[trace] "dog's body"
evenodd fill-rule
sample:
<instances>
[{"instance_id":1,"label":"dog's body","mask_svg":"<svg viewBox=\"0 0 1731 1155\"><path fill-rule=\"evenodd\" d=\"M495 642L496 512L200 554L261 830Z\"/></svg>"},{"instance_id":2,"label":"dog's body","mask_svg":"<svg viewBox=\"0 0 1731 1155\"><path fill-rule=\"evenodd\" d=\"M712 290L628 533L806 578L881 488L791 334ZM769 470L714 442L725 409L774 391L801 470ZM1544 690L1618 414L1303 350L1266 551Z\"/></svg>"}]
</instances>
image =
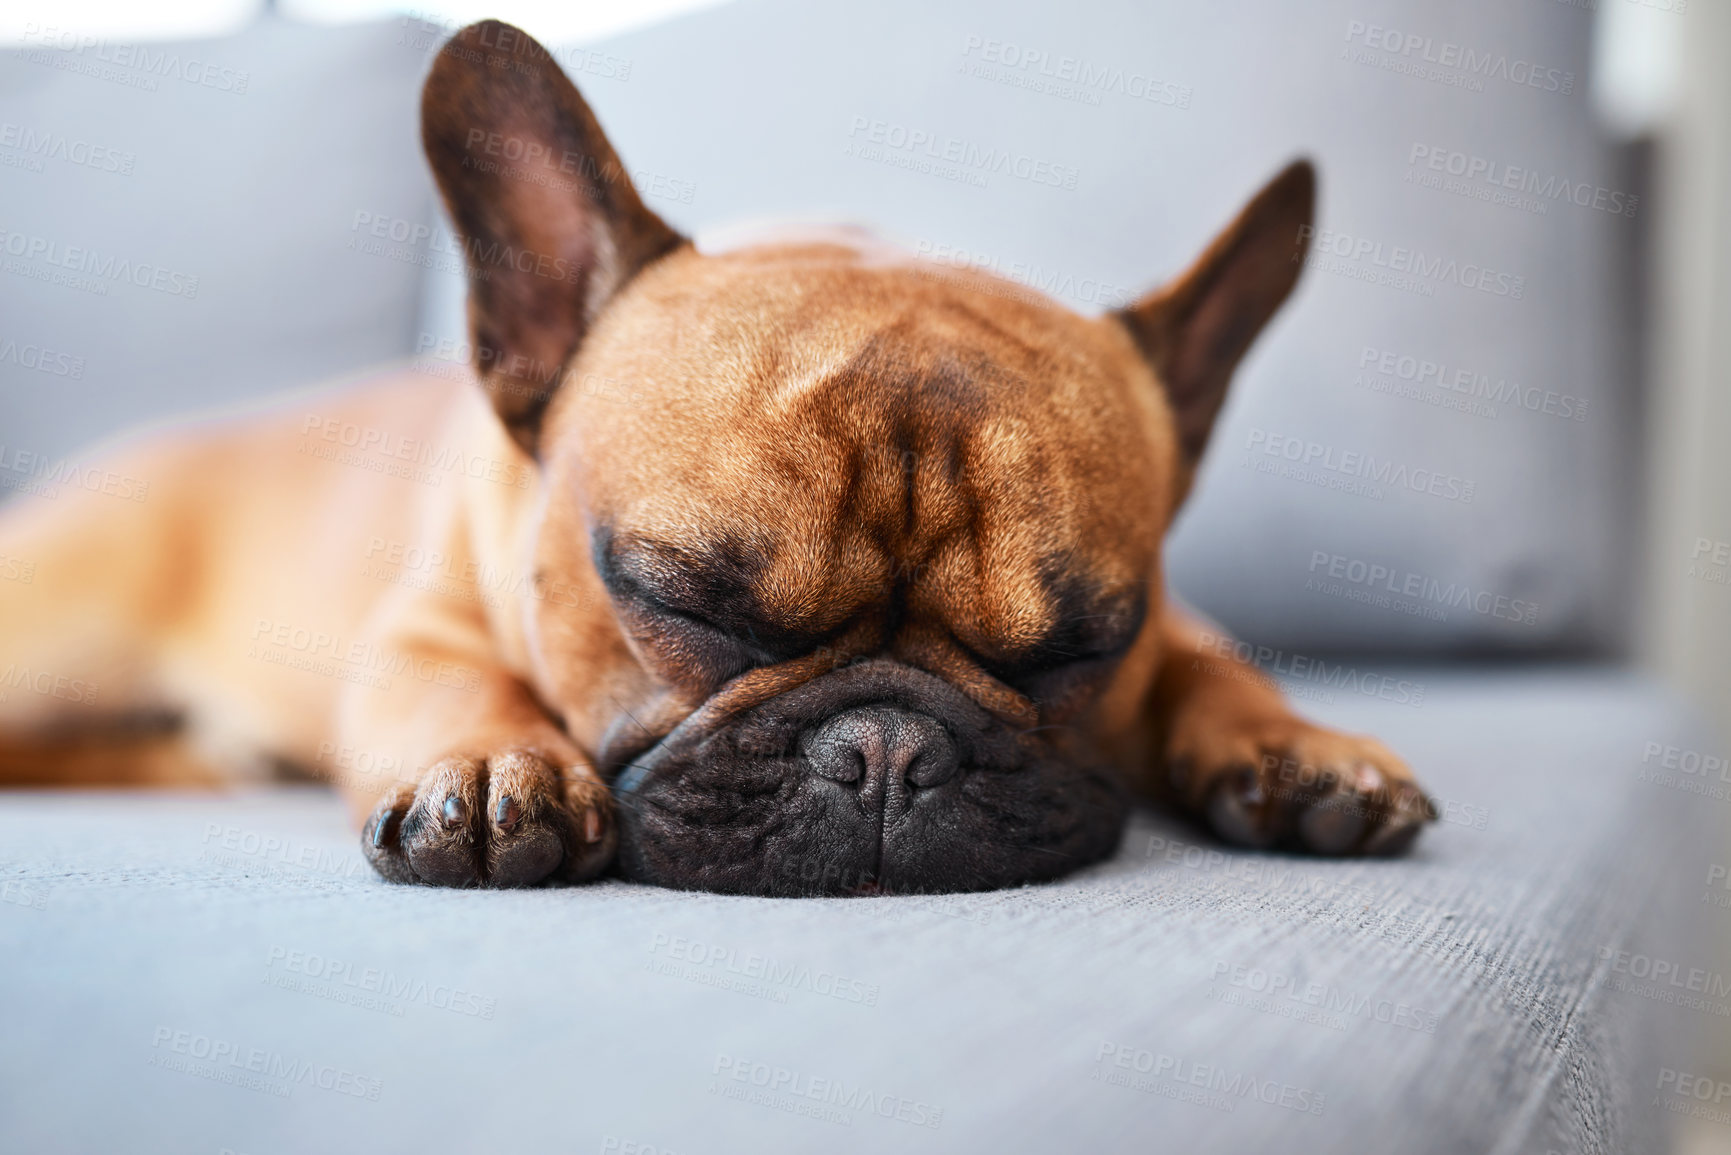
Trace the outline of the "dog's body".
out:
<instances>
[{"instance_id":1,"label":"dog's body","mask_svg":"<svg viewBox=\"0 0 1731 1155\"><path fill-rule=\"evenodd\" d=\"M48 732L76 748L80 735L129 720L183 714L190 740L170 782L262 777L279 761L332 776L342 687L435 677L368 647L368 620L396 589L437 578L455 594L444 559L400 564L406 547L422 548L424 531L476 501L504 508L523 494L514 481L534 465L502 432L472 385L406 372L294 398L269 409L129 443L102 465L101 473L125 479L137 501L68 486L49 502L19 500L0 524L0 552L29 566L30 580L0 596L0 632L15 683L0 704L0 729L18 742ZM104 776L124 781L136 736L124 732ZM10 777L56 782L53 767L15 765ZM477 579L468 594L496 606L514 591L482 589ZM516 617L500 616L496 637L505 650ZM461 467L490 468L495 480L469 478ZM429 468L412 460L430 452L443 459Z\"/></svg>"},{"instance_id":2,"label":"dog's body","mask_svg":"<svg viewBox=\"0 0 1731 1155\"><path fill-rule=\"evenodd\" d=\"M30 563L33 581L0 585L0 634L8 662L85 693L13 692L0 705L0 741L28 742L49 781L77 776L42 752L43 729L127 712L169 711L188 717L226 764L240 748L303 764L340 783L365 818L364 846L385 877L458 886L590 878L616 858L631 877L762 894L972 888L1053 876L1111 852L1130 792L1167 797L1236 841L1344 852L1400 849L1431 814L1405 767L1381 745L1300 722L1255 670L1214 654L1162 597L1159 546L1194 472L1233 366L1296 280L1314 193L1308 165L1282 173L1184 278L1122 314L1090 320L983 275L936 268L843 238L783 239L701 254L642 206L581 98L533 40L491 22L463 31L433 67L422 112L427 151L469 252L478 388L419 375L292 403L271 417L169 438L110 467L150 486L139 503L91 493L0 517L0 554Z\"/></svg>"}]
</instances>

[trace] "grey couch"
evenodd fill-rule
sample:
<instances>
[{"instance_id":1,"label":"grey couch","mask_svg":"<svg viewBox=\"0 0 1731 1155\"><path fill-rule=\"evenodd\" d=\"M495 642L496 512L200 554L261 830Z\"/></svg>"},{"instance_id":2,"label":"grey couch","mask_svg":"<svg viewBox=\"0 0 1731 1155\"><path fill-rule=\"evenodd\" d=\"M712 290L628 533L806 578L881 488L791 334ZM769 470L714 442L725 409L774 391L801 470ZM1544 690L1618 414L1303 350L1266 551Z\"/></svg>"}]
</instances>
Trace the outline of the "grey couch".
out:
<instances>
[{"instance_id":1,"label":"grey couch","mask_svg":"<svg viewBox=\"0 0 1731 1155\"><path fill-rule=\"evenodd\" d=\"M1629 605L1616 545L1627 538L1630 471L1614 270L1639 212L1583 106L1587 23L1576 5L1222 4L1066 9L896 1L865 11L769 0L731 5L601 45L560 50L658 212L696 233L749 215L869 220L934 259L993 267L1095 312L1178 269L1260 180L1296 151L1317 157L1325 180L1318 255L1297 297L1244 369L1170 556L1175 588L1261 647L1272 671L1323 653L1355 676L1290 685L1309 714L1387 738L1440 797L1444 819L1405 860L1346 863L1230 851L1170 817L1139 815L1114 861L1057 884L982 895L779 901L674 893L620 883L504 894L389 888L370 875L334 798L305 789L200 797L0 796L0 974L10 1007L0 1055L0 1149L37 1151L582 1150L604 1152L810 1150L1599 1152L1663 1150L1668 1115L1704 1113L1701 1037L1731 1012L1731 984L1707 942L1731 895L1713 871L1731 789L1722 750L1676 703L1614 663ZM416 84L442 29L409 19L336 30L273 22L181 51L215 68L213 84L40 45L0 57L0 442L49 463L135 423L228 406L404 357L442 376L460 353L460 286L439 258L444 230L414 144ZM912 134L1008 161L955 168L902 144ZM1374 454L1390 471L1349 486L1315 461ZM1448 45L1490 60L1480 74L1429 62ZM1396 704L1358 691L1386 675L1418 689ZM100 274L108 256L153 269L143 281ZM27 489L16 451L0 459L0 487Z\"/></svg>"}]
</instances>

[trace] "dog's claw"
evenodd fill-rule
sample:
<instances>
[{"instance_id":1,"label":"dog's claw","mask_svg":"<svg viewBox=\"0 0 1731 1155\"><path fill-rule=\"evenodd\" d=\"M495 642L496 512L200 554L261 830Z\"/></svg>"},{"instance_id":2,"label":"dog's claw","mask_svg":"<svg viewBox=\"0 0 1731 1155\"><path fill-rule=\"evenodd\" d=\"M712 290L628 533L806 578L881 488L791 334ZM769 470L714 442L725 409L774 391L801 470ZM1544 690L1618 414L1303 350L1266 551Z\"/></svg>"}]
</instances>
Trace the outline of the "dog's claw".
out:
<instances>
[{"instance_id":1,"label":"dog's claw","mask_svg":"<svg viewBox=\"0 0 1731 1155\"><path fill-rule=\"evenodd\" d=\"M1351 849L1362 836L1365 828L1365 818L1362 803L1348 794L1341 794L1339 802L1333 799L1325 800L1302 812L1299 819L1299 832L1306 847L1318 853L1327 854L1342 854Z\"/></svg>"},{"instance_id":2,"label":"dog's claw","mask_svg":"<svg viewBox=\"0 0 1731 1155\"><path fill-rule=\"evenodd\" d=\"M447 828L453 829L463 826L467 817L467 808L462 798L456 795L451 795L445 799L442 809L442 821Z\"/></svg>"},{"instance_id":3,"label":"dog's claw","mask_svg":"<svg viewBox=\"0 0 1731 1155\"><path fill-rule=\"evenodd\" d=\"M386 845L389 829L399 818L395 809L387 809L375 819L371 835L371 844L376 849L381 849Z\"/></svg>"},{"instance_id":4,"label":"dog's claw","mask_svg":"<svg viewBox=\"0 0 1731 1155\"><path fill-rule=\"evenodd\" d=\"M1276 834L1269 822L1270 810L1256 770L1252 767L1242 767L1237 772L1226 775L1214 788L1208 804L1208 815L1216 831L1223 837L1235 843L1253 847L1264 847L1271 844Z\"/></svg>"},{"instance_id":5,"label":"dog's claw","mask_svg":"<svg viewBox=\"0 0 1731 1155\"><path fill-rule=\"evenodd\" d=\"M1441 812L1432 800L1421 791L1411 786L1404 786L1396 793L1392 808L1393 814L1386 826L1372 834L1363 849L1367 855L1398 855L1410 847L1425 825L1436 820Z\"/></svg>"}]
</instances>

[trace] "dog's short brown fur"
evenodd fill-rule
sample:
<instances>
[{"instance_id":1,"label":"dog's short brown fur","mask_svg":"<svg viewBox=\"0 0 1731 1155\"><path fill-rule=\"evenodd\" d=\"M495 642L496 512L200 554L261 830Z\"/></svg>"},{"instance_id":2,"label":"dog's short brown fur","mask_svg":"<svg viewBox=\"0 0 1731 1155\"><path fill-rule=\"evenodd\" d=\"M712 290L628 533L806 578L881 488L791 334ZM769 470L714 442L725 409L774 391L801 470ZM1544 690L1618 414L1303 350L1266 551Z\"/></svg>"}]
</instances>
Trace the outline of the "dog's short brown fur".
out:
<instances>
[{"instance_id":1,"label":"dog's short brown fur","mask_svg":"<svg viewBox=\"0 0 1731 1155\"><path fill-rule=\"evenodd\" d=\"M0 770L13 784L156 783L230 777L245 756L298 764L338 783L352 800L369 857L387 878L452 886L588 879L616 860L628 875L678 885L770 893L973 888L1054 875L1111 852L1129 791L1183 806L1232 841L1340 853L1400 850L1433 814L1406 767L1381 744L1300 721L1265 677L1202 646L1200 629L1163 599L1160 542L1191 482L1233 368L1298 278L1315 177L1302 161L1276 176L1186 274L1125 312L1090 320L986 275L934 268L842 237L772 241L701 254L643 206L582 98L538 44L492 21L463 30L437 59L424 90L423 140L471 264L470 318L479 388L412 373L134 446L108 468L149 486L137 502L81 489L54 503L16 501L0 519L0 554L29 564L31 580L0 583L0 631L12 685L0 702ZM117 728L123 718L183 718L184 743Z\"/></svg>"}]
</instances>

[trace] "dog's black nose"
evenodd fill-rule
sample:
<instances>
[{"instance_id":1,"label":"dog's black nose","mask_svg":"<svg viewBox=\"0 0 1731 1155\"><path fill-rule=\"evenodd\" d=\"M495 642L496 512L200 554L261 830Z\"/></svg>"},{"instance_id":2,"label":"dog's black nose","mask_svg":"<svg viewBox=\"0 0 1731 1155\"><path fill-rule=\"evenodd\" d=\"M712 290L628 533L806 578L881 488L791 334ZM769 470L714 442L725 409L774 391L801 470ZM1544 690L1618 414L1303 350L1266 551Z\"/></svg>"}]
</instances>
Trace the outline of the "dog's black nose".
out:
<instances>
[{"instance_id":1,"label":"dog's black nose","mask_svg":"<svg viewBox=\"0 0 1731 1155\"><path fill-rule=\"evenodd\" d=\"M938 786L954 776L959 766L956 749L944 727L931 717L892 706L861 706L833 716L806 734L802 747L810 770L821 777L843 784L856 784L865 793L907 786L922 788Z\"/></svg>"}]
</instances>

